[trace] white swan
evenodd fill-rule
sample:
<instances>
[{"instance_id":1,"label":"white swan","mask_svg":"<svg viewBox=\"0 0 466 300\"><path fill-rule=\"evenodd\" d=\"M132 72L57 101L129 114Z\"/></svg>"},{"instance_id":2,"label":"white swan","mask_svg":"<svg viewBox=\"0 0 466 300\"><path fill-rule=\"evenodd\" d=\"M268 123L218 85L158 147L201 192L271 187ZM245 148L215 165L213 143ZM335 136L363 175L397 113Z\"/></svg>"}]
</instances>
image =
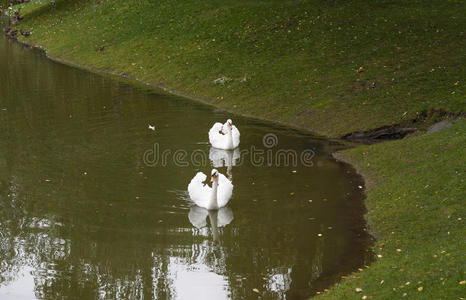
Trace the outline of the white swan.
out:
<instances>
[{"instance_id":1,"label":"white swan","mask_svg":"<svg viewBox=\"0 0 466 300\"><path fill-rule=\"evenodd\" d=\"M211 210L216 210L226 205L232 196L233 188L233 183L215 169L213 169L211 173L211 179L212 187L209 186L203 183L207 177L204 173L198 172L188 185L188 192L191 199L198 206Z\"/></svg>"},{"instance_id":2,"label":"white swan","mask_svg":"<svg viewBox=\"0 0 466 300\"><path fill-rule=\"evenodd\" d=\"M209 140L212 146L219 149L230 150L234 149L238 147L240 142L240 133L238 129L233 124L231 119L228 119L225 124L215 123L209 131Z\"/></svg>"}]
</instances>

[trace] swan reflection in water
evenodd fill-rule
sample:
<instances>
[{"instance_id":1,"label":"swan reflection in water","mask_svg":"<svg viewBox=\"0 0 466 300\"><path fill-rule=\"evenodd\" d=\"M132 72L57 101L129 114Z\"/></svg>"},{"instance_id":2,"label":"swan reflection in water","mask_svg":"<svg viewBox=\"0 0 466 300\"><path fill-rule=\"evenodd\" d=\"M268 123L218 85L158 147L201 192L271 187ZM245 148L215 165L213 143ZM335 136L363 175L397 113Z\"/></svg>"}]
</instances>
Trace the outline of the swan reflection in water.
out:
<instances>
[{"instance_id":1,"label":"swan reflection in water","mask_svg":"<svg viewBox=\"0 0 466 300\"><path fill-rule=\"evenodd\" d=\"M190 209L188 216L190 221L193 226L199 229L207 227L207 223L206 219L209 217L210 224L213 236L213 245L217 244L219 240L219 233L218 228L227 226L234 218L232 209L228 207L223 207L218 210L209 210L200 207L194 204Z\"/></svg>"},{"instance_id":2,"label":"swan reflection in water","mask_svg":"<svg viewBox=\"0 0 466 300\"><path fill-rule=\"evenodd\" d=\"M227 167L227 175L230 180L232 180L232 167L237 165L240 158L240 152L239 148L232 150L224 150L212 147L211 146L209 153L209 158L214 168L218 168L223 167Z\"/></svg>"}]
</instances>

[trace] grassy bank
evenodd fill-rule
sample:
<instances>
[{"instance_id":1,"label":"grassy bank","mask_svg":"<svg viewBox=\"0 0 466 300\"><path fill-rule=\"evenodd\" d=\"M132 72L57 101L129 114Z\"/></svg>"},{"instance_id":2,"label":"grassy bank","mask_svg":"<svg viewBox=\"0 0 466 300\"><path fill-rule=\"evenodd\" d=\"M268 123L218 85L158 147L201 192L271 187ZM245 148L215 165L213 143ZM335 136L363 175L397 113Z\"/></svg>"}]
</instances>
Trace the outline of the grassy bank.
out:
<instances>
[{"instance_id":1,"label":"grassy bank","mask_svg":"<svg viewBox=\"0 0 466 300\"><path fill-rule=\"evenodd\" d=\"M57 1L55 9L51 11L49 1L35 0L23 8L24 20L20 27L34 32L28 39L45 47L51 56L60 57L102 70L127 74L234 111L290 124L330 136L392 124L415 118L418 113L434 109L457 112L465 109L464 86L465 70L460 66L464 62L466 41L464 33L466 8L461 1L341 1L203 1L82 1Z\"/></svg>"},{"instance_id":2,"label":"grassy bank","mask_svg":"<svg viewBox=\"0 0 466 300\"><path fill-rule=\"evenodd\" d=\"M212 1L57 1L55 9L51 10L48 1L33 0L23 8L24 21L18 27L33 31L28 41L44 46L51 55L101 70L121 74L127 74L233 111L282 122L329 136L337 136L358 130L366 130L414 119L421 112L435 110L466 113L464 79L466 8L462 1L241 1L216 0ZM403 297L423 299L457 299L463 295L465 286L459 283L466 280L464 257L465 209L466 121L462 120L442 131L393 142L359 147L339 154L341 158L355 165L367 180L368 224L378 238L374 251L381 256L370 268L349 276L322 296L337 299L390 299Z\"/></svg>"},{"instance_id":3,"label":"grassy bank","mask_svg":"<svg viewBox=\"0 0 466 300\"><path fill-rule=\"evenodd\" d=\"M466 180L466 121L463 120L442 131L393 142L361 147L339 153L340 158L353 164L368 181L366 204L368 208L367 217L370 229L376 233L378 238L374 250L380 257L370 268L352 275L333 288L326 297L334 299L359 299L366 295L368 299L398 299L404 296L411 299L461 299L465 294L466 265L465 261L466 245L464 238L466 234L465 220ZM363 289L360 294L355 292L356 287Z\"/></svg>"}]
</instances>

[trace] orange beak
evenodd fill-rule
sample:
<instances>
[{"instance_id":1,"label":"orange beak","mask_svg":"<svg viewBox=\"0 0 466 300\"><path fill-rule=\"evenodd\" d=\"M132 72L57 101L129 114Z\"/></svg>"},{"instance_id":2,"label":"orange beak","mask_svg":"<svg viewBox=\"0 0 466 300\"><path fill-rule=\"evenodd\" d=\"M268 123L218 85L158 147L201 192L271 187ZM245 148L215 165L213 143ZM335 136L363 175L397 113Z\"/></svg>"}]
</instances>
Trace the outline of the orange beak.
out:
<instances>
[{"instance_id":1,"label":"orange beak","mask_svg":"<svg viewBox=\"0 0 466 300\"><path fill-rule=\"evenodd\" d=\"M211 177L211 183L214 181L215 177L213 174Z\"/></svg>"},{"instance_id":2,"label":"orange beak","mask_svg":"<svg viewBox=\"0 0 466 300\"><path fill-rule=\"evenodd\" d=\"M232 129L232 125L230 123L229 128Z\"/></svg>"}]
</instances>

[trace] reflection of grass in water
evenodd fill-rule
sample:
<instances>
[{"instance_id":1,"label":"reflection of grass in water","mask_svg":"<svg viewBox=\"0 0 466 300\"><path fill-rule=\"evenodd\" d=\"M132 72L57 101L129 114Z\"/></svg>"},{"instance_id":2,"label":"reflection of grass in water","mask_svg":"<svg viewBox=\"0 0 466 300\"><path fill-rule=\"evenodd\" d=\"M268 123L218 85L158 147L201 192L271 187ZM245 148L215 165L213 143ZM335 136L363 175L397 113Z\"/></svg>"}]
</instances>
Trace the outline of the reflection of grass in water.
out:
<instances>
[{"instance_id":1,"label":"reflection of grass in water","mask_svg":"<svg viewBox=\"0 0 466 300\"><path fill-rule=\"evenodd\" d=\"M464 285L459 284L464 278L465 265L464 260L465 246L464 242L465 230L464 221L466 214L464 203L465 199L465 190L464 177L466 170L466 156L465 143L466 121L462 120L443 131L396 142L379 144L347 151L342 154L345 159L355 164L364 175L372 180L369 184L367 203L369 209L368 220L371 229L380 235L375 247L375 252L383 256L367 270L351 276L328 295L329 298L338 299L359 298L363 295L372 296L377 299L399 299L406 293L409 298L424 299L455 299L464 294ZM354 291L357 286L363 289L362 295L357 296ZM422 286L422 292L417 290Z\"/></svg>"}]
</instances>

